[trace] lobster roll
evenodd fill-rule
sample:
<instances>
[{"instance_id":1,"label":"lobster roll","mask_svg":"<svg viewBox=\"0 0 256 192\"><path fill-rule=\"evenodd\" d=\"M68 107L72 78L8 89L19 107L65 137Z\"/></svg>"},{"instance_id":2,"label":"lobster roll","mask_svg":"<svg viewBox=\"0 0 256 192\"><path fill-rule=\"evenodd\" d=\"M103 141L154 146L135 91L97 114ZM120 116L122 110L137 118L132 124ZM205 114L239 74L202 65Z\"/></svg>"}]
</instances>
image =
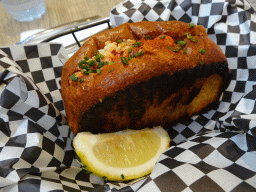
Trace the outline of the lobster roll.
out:
<instances>
[{"instance_id":1,"label":"lobster roll","mask_svg":"<svg viewBox=\"0 0 256 192\"><path fill-rule=\"evenodd\" d=\"M97 133L114 132L126 129L141 129L176 122L185 117L195 115L208 109L219 100L220 95L229 85L231 77L226 58L219 46L209 38L204 27L178 21L154 22L143 21L135 23L127 23L93 36L66 62L63 68L61 80L61 89L68 122L74 135L82 131Z\"/></svg>"}]
</instances>

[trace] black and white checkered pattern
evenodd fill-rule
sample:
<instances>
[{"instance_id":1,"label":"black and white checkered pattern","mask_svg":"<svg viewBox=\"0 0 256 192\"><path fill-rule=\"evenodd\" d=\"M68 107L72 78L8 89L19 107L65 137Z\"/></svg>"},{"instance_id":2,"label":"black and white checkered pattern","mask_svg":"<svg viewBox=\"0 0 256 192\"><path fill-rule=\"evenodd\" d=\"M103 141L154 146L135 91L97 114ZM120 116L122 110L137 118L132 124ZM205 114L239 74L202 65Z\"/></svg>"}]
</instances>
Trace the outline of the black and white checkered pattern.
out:
<instances>
[{"instance_id":1,"label":"black and white checkered pattern","mask_svg":"<svg viewBox=\"0 0 256 192\"><path fill-rule=\"evenodd\" d=\"M155 21L178 20L202 25L206 28L210 38L218 44L226 55L233 78L229 86L222 96L219 107L201 115L195 116L186 121L171 128L167 127L171 140L172 146L160 156L150 176L128 183L106 182L85 171L77 161L71 143L73 136L63 117L65 113L61 96L59 83L63 61L59 58L67 58L63 47L57 44L44 43L37 45L0 47L0 65L17 75L7 86L1 95L0 106L0 178L1 176L0 191L95 191L126 191L152 192L177 191L256 191L256 138L256 25L256 21L253 8L246 1L240 0L227 1L221 0L182 0L150 1L130 0L119 4L111 10L110 19L113 27L126 22L135 22L144 20Z\"/></svg>"},{"instance_id":2,"label":"black and white checkered pattern","mask_svg":"<svg viewBox=\"0 0 256 192\"><path fill-rule=\"evenodd\" d=\"M151 175L138 191L247 191L249 190L256 191L255 162L248 162L254 156L252 152L256 149L255 129L256 123L255 107L256 53L256 28L253 8L245 1L221 1L217 0L189 1L177 1L163 1L148 5L144 2L130 1L126 1L112 9L111 14L111 21L115 27L125 22L136 22L146 20L154 21L169 20L178 20L202 25L206 28L210 38L214 40L221 48L227 57L233 78L228 88L222 95L220 104L217 110L212 110L205 114L193 117L185 123L181 123L169 130L169 134L172 139L172 143L174 146L162 154ZM156 15L154 8L157 5L159 9ZM139 14L141 17L133 17L134 14Z\"/></svg>"},{"instance_id":3,"label":"black and white checkered pattern","mask_svg":"<svg viewBox=\"0 0 256 192\"><path fill-rule=\"evenodd\" d=\"M50 190L79 191L88 191L100 185L94 184L89 180L89 176L74 157L75 153L71 145L73 135L66 122L63 114L64 110L60 92L60 87L59 82L63 65L58 58L58 55L66 56L64 48L60 44L42 43L44 44L25 46L11 46L0 49L0 64L11 72L17 74L5 88L1 93L0 112L0 122L1 126L0 133L0 172L1 182L0 187L5 191L21 191L25 189L29 191L46 191Z\"/></svg>"},{"instance_id":4,"label":"black and white checkered pattern","mask_svg":"<svg viewBox=\"0 0 256 192\"><path fill-rule=\"evenodd\" d=\"M33 81L38 88L42 94L38 97L41 99L48 99L48 102L44 101L45 105L48 103L52 103L61 113L65 115L64 107L63 102L61 97L60 86L60 81L63 63L60 59L60 54L64 56L64 58L68 58L65 52L63 47L59 44L50 43L41 43L43 44L22 46L23 45L17 45L1 48L12 60L16 62L16 63L10 65L20 68L24 76L28 77L33 80ZM38 107L43 107L42 105ZM41 105L44 103L40 103Z\"/></svg>"},{"instance_id":5,"label":"black and white checkered pattern","mask_svg":"<svg viewBox=\"0 0 256 192\"><path fill-rule=\"evenodd\" d=\"M255 161L251 159L256 155L252 152L245 152L243 140L244 135L238 132L231 132L209 131L209 133L202 134L199 136L195 136L180 144L172 147L162 154L157 163L152 173L138 191L203 191L255 191L255 187L256 177L255 172L256 170Z\"/></svg>"}]
</instances>

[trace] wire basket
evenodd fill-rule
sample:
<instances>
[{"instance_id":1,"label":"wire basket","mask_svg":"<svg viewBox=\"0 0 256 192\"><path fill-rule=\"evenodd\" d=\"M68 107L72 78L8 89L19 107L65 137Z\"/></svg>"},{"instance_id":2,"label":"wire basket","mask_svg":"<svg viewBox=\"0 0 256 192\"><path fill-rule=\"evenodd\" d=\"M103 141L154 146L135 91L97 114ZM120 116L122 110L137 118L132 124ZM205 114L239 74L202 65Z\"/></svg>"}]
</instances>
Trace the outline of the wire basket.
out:
<instances>
[{"instance_id":1,"label":"wire basket","mask_svg":"<svg viewBox=\"0 0 256 192\"><path fill-rule=\"evenodd\" d=\"M36 44L46 42L50 42L59 43L63 44L63 45L66 50L69 58L79 49L79 47L83 44L93 35L99 33L103 31L111 28L110 19L106 18L101 19L99 16L92 16L94 17L87 18L69 23L52 28L43 30L24 39L20 42L15 44L17 45ZM9 71L3 69L0 75L0 94L5 86L12 79L13 75L7 72Z\"/></svg>"}]
</instances>

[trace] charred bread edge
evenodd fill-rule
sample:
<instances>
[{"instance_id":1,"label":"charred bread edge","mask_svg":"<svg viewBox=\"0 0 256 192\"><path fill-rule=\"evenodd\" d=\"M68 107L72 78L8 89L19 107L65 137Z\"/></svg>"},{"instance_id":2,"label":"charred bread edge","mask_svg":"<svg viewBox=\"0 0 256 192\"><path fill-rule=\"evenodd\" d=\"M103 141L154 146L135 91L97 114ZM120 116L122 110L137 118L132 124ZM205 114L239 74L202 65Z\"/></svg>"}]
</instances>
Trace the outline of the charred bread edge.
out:
<instances>
[{"instance_id":1,"label":"charred bread edge","mask_svg":"<svg viewBox=\"0 0 256 192\"><path fill-rule=\"evenodd\" d=\"M159 105L167 98L172 94L178 92L181 88L194 86L193 85L198 78L204 77L208 77L214 74L219 74L223 79L223 83L221 87L220 92L217 98L213 103L209 103L206 108L202 109L198 114L204 113L218 106L219 98L221 94L228 86L231 79L231 75L225 61L223 62L213 63L213 64L200 67L198 66L190 70L185 70L181 72L178 72L171 76L165 75L151 79L146 82L141 82L134 86L129 86L127 89L118 91L113 95L106 98L104 102L99 102L83 115L81 123L82 126L79 132L82 131L88 131L94 133L102 133L107 131L103 129L105 123L104 119L101 115L102 111L108 113L113 105L117 103L120 98L126 101L126 105L130 107L123 109L123 107L119 109L120 114L124 113L124 110L128 110L129 118L133 121L135 121L143 116L145 109L142 103L137 103L138 95L142 96L144 98L148 99L151 103L154 98L153 93L154 92L160 93L157 98L159 103ZM196 90L190 92L188 100L183 104L187 105L198 95L201 90L202 89ZM178 121L181 120L185 121L188 117L187 115L181 117L176 121L171 124L172 125L177 124ZM132 129L136 128L132 122L129 127L121 127L122 130L127 128ZM144 92L146 87L151 94L147 94ZM151 124L145 125L149 127L157 126L157 125ZM164 85L165 89L161 89L163 82L167 82ZM167 125L171 125L168 122ZM133 89L132 91L129 89Z\"/></svg>"}]
</instances>

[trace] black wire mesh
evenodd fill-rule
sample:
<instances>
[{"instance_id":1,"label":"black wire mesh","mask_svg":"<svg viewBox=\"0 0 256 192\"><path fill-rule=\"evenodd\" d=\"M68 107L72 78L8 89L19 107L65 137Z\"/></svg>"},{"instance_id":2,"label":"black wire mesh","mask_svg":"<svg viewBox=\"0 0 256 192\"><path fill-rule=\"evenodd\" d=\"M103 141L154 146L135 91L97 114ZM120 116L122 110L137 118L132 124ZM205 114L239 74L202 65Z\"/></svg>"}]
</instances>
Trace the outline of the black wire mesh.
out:
<instances>
[{"instance_id":1,"label":"black wire mesh","mask_svg":"<svg viewBox=\"0 0 256 192\"><path fill-rule=\"evenodd\" d=\"M77 49L73 48L76 46L81 47L81 44L93 35L95 34L95 33L90 35L83 39L79 40L79 39L77 36L78 33L76 32L83 31L86 35L86 30L91 28L105 24L107 24L107 28L110 29L111 27L110 20L107 18L94 22L90 23L81 27L72 27L69 31L60 33L61 34L54 34L53 36L41 41L41 43L46 42L51 42L61 37L67 36L68 35L72 35L72 36L74 40L70 45L66 46L64 46L66 50L71 50L71 54L70 52L69 55L73 54ZM0 84L4 83L5 84L9 84L7 83L9 82L4 80L7 75L8 75L8 71L6 70L4 70L4 71L0 73ZM30 41L32 40L34 39L30 39ZM95 31L96 32L97 34L97 31Z\"/></svg>"}]
</instances>

